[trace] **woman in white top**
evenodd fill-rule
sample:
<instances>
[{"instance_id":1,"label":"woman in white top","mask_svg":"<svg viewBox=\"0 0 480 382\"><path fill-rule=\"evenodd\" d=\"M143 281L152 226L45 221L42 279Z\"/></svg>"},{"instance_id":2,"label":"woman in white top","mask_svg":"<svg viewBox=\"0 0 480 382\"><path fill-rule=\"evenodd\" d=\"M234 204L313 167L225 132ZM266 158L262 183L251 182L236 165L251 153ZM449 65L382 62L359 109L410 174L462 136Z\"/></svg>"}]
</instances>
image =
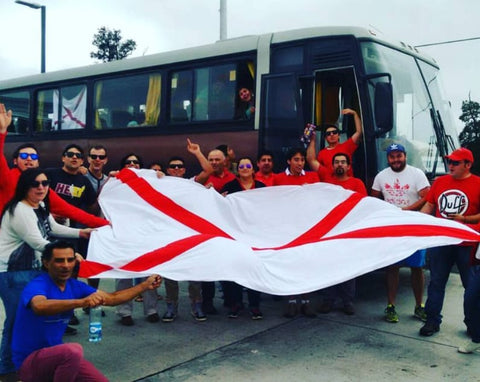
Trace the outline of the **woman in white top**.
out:
<instances>
[{"instance_id":1,"label":"woman in white top","mask_svg":"<svg viewBox=\"0 0 480 382\"><path fill-rule=\"evenodd\" d=\"M11 358L11 337L17 308L23 288L30 281L41 271L41 253L46 245L55 237L70 238L89 238L91 229L75 229L58 224L49 213L48 203L49 181L43 171L38 168L31 168L23 172L20 177L12 200L6 205L2 215L0 230L0 295L5 308L5 319L0 350L0 374L5 374L15 371Z\"/></svg>"}]
</instances>

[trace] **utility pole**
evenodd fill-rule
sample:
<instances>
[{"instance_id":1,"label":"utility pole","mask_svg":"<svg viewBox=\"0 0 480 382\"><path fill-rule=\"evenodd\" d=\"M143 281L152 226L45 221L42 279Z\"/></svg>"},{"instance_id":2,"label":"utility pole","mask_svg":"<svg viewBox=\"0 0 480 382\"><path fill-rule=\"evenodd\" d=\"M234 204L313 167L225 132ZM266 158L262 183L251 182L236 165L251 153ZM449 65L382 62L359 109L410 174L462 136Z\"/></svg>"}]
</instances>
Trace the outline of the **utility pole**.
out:
<instances>
[{"instance_id":1,"label":"utility pole","mask_svg":"<svg viewBox=\"0 0 480 382\"><path fill-rule=\"evenodd\" d=\"M227 0L220 0L220 7L219 11L220 15L220 40L224 40L227 39Z\"/></svg>"}]
</instances>

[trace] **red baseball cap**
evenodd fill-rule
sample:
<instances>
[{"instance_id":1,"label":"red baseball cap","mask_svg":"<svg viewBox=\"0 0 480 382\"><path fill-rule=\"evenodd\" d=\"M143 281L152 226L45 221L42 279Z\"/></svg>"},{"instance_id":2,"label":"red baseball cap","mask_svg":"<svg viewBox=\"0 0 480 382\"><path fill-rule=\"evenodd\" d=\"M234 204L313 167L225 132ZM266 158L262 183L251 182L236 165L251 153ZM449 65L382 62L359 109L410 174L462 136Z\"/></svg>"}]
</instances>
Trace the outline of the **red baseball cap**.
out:
<instances>
[{"instance_id":1,"label":"red baseball cap","mask_svg":"<svg viewBox=\"0 0 480 382\"><path fill-rule=\"evenodd\" d=\"M465 148L462 147L454 151L449 155L446 156L446 158L455 161L461 161L463 160L468 161L473 163L474 162L474 158L472 153L469 149Z\"/></svg>"}]
</instances>

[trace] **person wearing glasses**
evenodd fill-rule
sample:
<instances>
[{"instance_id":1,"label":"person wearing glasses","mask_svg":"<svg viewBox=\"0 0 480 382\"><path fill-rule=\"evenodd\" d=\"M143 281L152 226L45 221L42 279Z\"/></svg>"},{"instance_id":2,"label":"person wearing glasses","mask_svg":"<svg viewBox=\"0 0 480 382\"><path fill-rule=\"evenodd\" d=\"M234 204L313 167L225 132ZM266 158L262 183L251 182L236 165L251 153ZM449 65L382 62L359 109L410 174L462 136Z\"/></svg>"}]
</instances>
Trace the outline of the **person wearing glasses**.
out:
<instances>
[{"instance_id":1,"label":"person wearing glasses","mask_svg":"<svg viewBox=\"0 0 480 382\"><path fill-rule=\"evenodd\" d=\"M143 161L141 157L133 153L129 153L121 159L121 168L132 168L139 169L143 168Z\"/></svg>"},{"instance_id":2,"label":"person wearing glasses","mask_svg":"<svg viewBox=\"0 0 480 382\"><path fill-rule=\"evenodd\" d=\"M466 148L460 148L447 155L449 174L437 178L432 185L421 212L433 215L439 218L450 219L465 224L477 224L480 220L480 178L470 172L474 161L473 153ZM471 274L469 266L473 252L470 244L461 244L433 248L429 249L429 258L430 280L425 308L426 316L426 323L420 330L420 336L431 336L440 330L442 319L441 313L445 294L445 287L453 265L456 264L460 275L463 287L468 291ZM472 317L468 304L464 304L464 321L468 329L473 325L479 325Z\"/></svg>"},{"instance_id":3,"label":"person wearing glasses","mask_svg":"<svg viewBox=\"0 0 480 382\"><path fill-rule=\"evenodd\" d=\"M0 374L6 374L15 370L11 357L11 338L15 316L21 292L28 282L38 275L41 269L40 254L53 237L77 238L81 237L87 239L92 229L75 229L58 224L50 213L50 207L48 195L50 191L50 183L44 171L37 167L27 169L20 174L13 198L6 205L2 215L0 234L0 296L3 302L5 310L5 318L0 351Z\"/></svg>"},{"instance_id":4,"label":"person wearing glasses","mask_svg":"<svg viewBox=\"0 0 480 382\"><path fill-rule=\"evenodd\" d=\"M178 313L179 289L178 281L164 278L165 284L165 290L166 294L165 299L167 310L162 318L162 322L168 323L174 321ZM208 320L203 311L202 306L201 282L197 281L188 281L188 288L189 296L191 303L191 316L197 321L202 322ZM187 150L196 157L203 171L192 179L197 183L204 184L213 170L210 164L203 154L198 144L193 143L187 138ZM186 173L185 162L183 158L179 156L174 156L169 159L166 171L168 175L173 177L184 178Z\"/></svg>"},{"instance_id":5,"label":"person wearing glasses","mask_svg":"<svg viewBox=\"0 0 480 382\"><path fill-rule=\"evenodd\" d=\"M7 202L13 197L18 180L22 172L29 168L38 167L40 159L37 148L31 143L21 144L13 153L13 161L14 167L10 169L4 154L4 145L8 127L12 121L12 110L7 112L4 105L0 103L0 200L0 210L2 210ZM93 228L108 225L108 221L88 213L66 202L52 190L49 191L49 203L52 214L65 217Z\"/></svg>"},{"instance_id":6,"label":"person wearing glasses","mask_svg":"<svg viewBox=\"0 0 480 382\"><path fill-rule=\"evenodd\" d=\"M250 158L245 157L239 159L238 166L238 174L236 178L224 185L220 191L222 195L226 196L235 192L244 191L265 187L265 184L255 179L253 163ZM231 281L221 281L224 294L224 301L229 310L228 315L229 318L237 318L240 312L243 308L243 286ZM260 292L251 289L247 289L250 315L253 320L263 319L263 315L259 308L260 304Z\"/></svg>"},{"instance_id":7,"label":"person wearing glasses","mask_svg":"<svg viewBox=\"0 0 480 382\"><path fill-rule=\"evenodd\" d=\"M108 179L108 175L103 172L104 168L108 161L107 150L103 145L94 145L89 148L88 153L88 158L87 158L89 166L84 174L90 181L97 195L99 194L102 187Z\"/></svg>"},{"instance_id":8,"label":"person wearing glasses","mask_svg":"<svg viewBox=\"0 0 480 382\"><path fill-rule=\"evenodd\" d=\"M386 152L389 167L378 173L373 182L371 196L379 198L404 210L419 211L425 203L425 199L430 189L430 183L422 170L407 164L407 155L404 145L393 143L387 147ZM384 312L386 322L397 323L399 319L395 304L399 283L399 268L403 266L411 267L411 284L415 300L414 317L423 321L427 320L423 303L424 287L425 282L423 268L425 264L426 251L422 249L417 251L407 258L395 264L386 267L387 306Z\"/></svg>"},{"instance_id":9,"label":"person wearing glasses","mask_svg":"<svg viewBox=\"0 0 480 382\"><path fill-rule=\"evenodd\" d=\"M313 132L310 142L307 148L307 161L312 171L318 171L321 181L325 181L333 174L332 160L334 155L340 152L348 154L351 164L352 162L352 156L358 147L362 134L362 124L357 112L351 109L343 109L341 112L342 115L351 115L354 119L355 131L353 135L344 142L340 144L339 128L333 124L328 124L326 125L324 134L326 143L326 147L318 152L318 156L316 156L315 137L315 132ZM353 176L352 168L350 168L348 175ZM313 162L315 158L317 162Z\"/></svg>"},{"instance_id":10,"label":"person wearing glasses","mask_svg":"<svg viewBox=\"0 0 480 382\"><path fill-rule=\"evenodd\" d=\"M63 165L61 168L47 169L46 173L51 183L50 187L54 191L66 202L91 214L98 215L100 211L97 201L97 195L90 181L81 173L81 169L84 162L84 151L78 144L69 144L64 148L62 156ZM81 253L86 257L87 255L88 241L84 239L80 239L76 241L77 251ZM85 226L69 220L62 217L56 216L57 222L75 228L82 228ZM71 321L71 325L78 325L79 323L77 316L73 315ZM68 326L66 334L76 334L76 330Z\"/></svg>"}]
</instances>

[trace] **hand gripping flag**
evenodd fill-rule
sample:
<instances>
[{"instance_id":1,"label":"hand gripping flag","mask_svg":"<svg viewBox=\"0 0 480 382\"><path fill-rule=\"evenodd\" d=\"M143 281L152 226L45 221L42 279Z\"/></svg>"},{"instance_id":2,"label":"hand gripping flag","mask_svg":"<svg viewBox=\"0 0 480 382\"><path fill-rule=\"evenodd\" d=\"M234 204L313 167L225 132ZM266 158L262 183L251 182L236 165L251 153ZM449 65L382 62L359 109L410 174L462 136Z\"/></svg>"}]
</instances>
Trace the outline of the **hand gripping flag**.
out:
<instances>
[{"instance_id":1,"label":"hand gripping flag","mask_svg":"<svg viewBox=\"0 0 480 382\"><path fill-rule=\"evenodd\" d=\"M99 199L103 212L112 225L97 229L91 236L87 260L81 263L80 275L84 277L127 278L156 273L173 280L184 281L230 280L255 290L278 295L293 295L321 289L388 265L407 257L418 249L460 243L464 241L479 241L480 235L462 224L416 212L406 212L378 199L365 197L337 186L321 183L298 186L276 186L235 193L225 197L190 180L168 177L157 179L154 171L125 169L105 184Z\"/></svg>"}]
</instances>

